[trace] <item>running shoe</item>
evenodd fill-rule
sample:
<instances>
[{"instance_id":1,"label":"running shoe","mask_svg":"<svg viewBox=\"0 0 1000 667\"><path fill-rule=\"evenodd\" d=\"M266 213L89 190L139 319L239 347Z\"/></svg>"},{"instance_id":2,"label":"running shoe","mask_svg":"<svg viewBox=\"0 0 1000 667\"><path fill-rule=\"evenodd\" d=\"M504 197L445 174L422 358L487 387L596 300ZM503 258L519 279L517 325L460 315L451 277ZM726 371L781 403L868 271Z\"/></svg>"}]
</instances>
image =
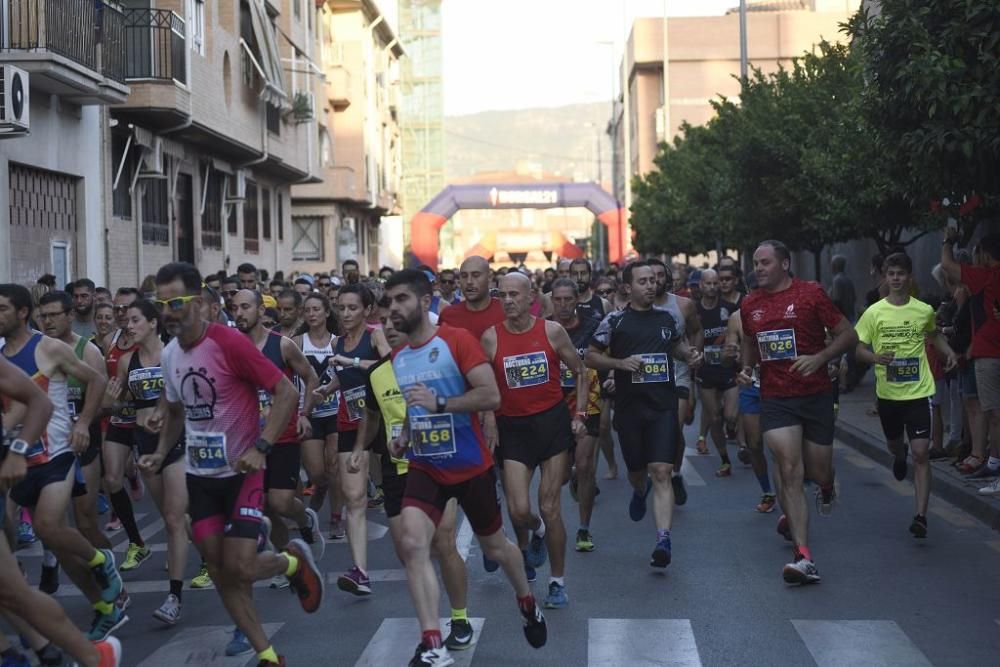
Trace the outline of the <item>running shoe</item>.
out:
<instances>
[{"instance_id":1,"label":"running shoe","mask_svg":"<svg viewBox=\"0 0 1000 667\"><path fill-rule=\"evenodd\" d=\"M443 646L438 648L428 648L422 643L418 645L413 657L409 663L409 667L445 667L454 664L454 660L449 654L447 648Z\"/></svg>"},{"instance_id":2,"label":"running shoe","mask_svg":"<svg viewBox=\"0 0 1000 667\"><path fill-rule=\"evenodd\" d=\"M732 474L732 468L730 462L724 462L715 473L715 476L721 478L726 477L730 477Z\"/></svg>"},{"instance_id":3,"label":"running shoe","mask_svg":"<svg viewBox=\"0 0 1000 667\"><path fill-rule=\"evenodd\" d=\"M632 520L636 522L641 521L645 516L647 509L647 505L646 500L652 488L652 482L651 478L647 477L645 491L642 495L633 490L633 494L629 506L629 515Z\"/></svg>"},{"instance_id":4,"label":"running shoe","mask_svg":"<svg viewBox=\"0 0 1000 667\"><path fill-rule=\"evenodd\" d=\"M34 543L36 539L32 524L26 521L21 521L18 526L17 537L17 549Z\"/></svg>"},{"instance_id":5,"label":"running shoe","mask_svg":"<svg viewBox=\"0 0 1000 667\"><path fill-rule=\"evenodd\" d=\"M202 562L199 569L198 574L193 577L190 583L190 587L193 589L202 589L212 587L213 583L206 564Z\"/></svg>"},{"instance_id":6,"label":"running shoe","mask_svg":"<svg viewBox=\"0 0 1000 667\"><path fill-rule=\"evenodd\" d=\"M97 506L98 514L101 515L107 514L110 510L110 505L108 500L104 493L99 493L97 499Z\"/></svg>"},{"instance_id":7,"label":"running shoe","mask_svg":"<svg viewBox=\"0 0 1000 667\"><path fill-rule=\"evenodd\" d=\"M116 603L124 588L123 582L117 569L113 551L106 549L102 549L101 552L105 557L105 562L91 569L94 574L98 585L101 590L100 595L102 601L111 604Z\"/></svg>"},{"instance_id":8,"label":"running shoe","mask_svg":"<svg viewBox=\"0 0 1000 667\"><path fill-rule=\"evenodd\" d=\"M916 538L927 538L927 521L926 517L918 514L914 516L909 528L910 533Z\"/></svg>"},{"instance_id":9,"label":"running shoe","mask_svg":"<svg viewBox=\"0 0 1000 667\"><path fill-rule=\"evenodd\" d=\"M687 503L688 495L683 476L684 475L678 474L671 476L671 483L673 488L675 503L676 506L681 506Z\"/></svg>"},{"instance_id":10,"label":"running shoe","mask_svg":"<svg viewBox=\"0 0 1000 667\"><path fill-rule=\"evenodd\" d=\"M237 628L234 628L232 638L225 648L225 655L232 657L247 654L253 651L251 644L244 633Z\"/></svg>"},{"instance_id":11,"label":"running shoe","mask_svg":"<svg viewBox=\"0 0 1000 667\"><path fill-rule=\"evenodd\" d=\"M526 558L526 563L530 564L533 568L538 568L544 565L547 559L547 549L544 537L540 537L535 533L533 533L529 543Z\"/></svg>"},{"instance_id":12,"label":"running shoe","mask_svg":"<svg viewBox=\"0 0 1000 667\"><path fill-rule=\"evenodd\" d=\"M141 476L142 475L135 473L131 476L126 475L129 498L134 502L138 502L144 497L145 489Z\"/></svg>"},{"instance_id":13,"label":"running shoe","mask_svg":"<svg viewBox=\"0 0 1000 667\"><path fill-rule=\"evenodd\" d=\"M122 649L119 639L112 637L108 637L105 639L94 643L94 647L98 652L98 667L120 667L122 656Z\"/></svg>"},{"instance_id":14,"label":"running shoe","mask_svg":"<svg viewBox=\"0 0 1000 667\"><path fill-rule=\"evenodd\" d=\"M1000 476L989 485L988 485L979 489L978 492L979 495L989 496L996 495L1000 495Z\"/></svg>"},{"instance_id":15,"label":"running shoe","mask_svg":"<svg viewBox=\"0 0 1000 667\"><path fill-rule=\"evenodd\" d=\"M320 523L317 513L310 507L305 510L308 522L306 528L300 528L300 534L304 542L310 546L315 560L320 561L323 557L325 553L325 547L326 541L319 528Z\"/></svg>"},{"instance_id":16,"label":"running shoe","mask_svg":"<svg viewBox=\"0 0 1000 667\"><path fill-rule=\"evenodd\" d=\"M269 588L274 589L281 590L289 587L289 583L287 578L283 574L279 574L274 576L269 583Z\"/></svg>"},{"instance_id":17,"label":"running shoe","mask_svg":"<svg viewBox=\"0 0 1000 667\"><path fill-rule=\"evenodd\" d=\"M51 566L42 565L39 587L40 591L53 596L58 590L60 585L59 570L58 564Z\"/></svg>"},{"instance_id":18,"label":"running shoe","mask_svg":"<svg viewBox=\"0 0 1000 667\"><path fill-rule=\"evenodd\" d=\"M658 540L651 557L650 566L658 568L666 568L671 562L672 555L671 552L671 542L669 538Z\"/></svg>"},{"instance_id":19,"label":"running shoe","mask_svg":"<svg viewBox=\"0 0 1000 667\"><path fill-rule=\"evenodd\" d=\"M105 526L105 531L112 533L120 531L123 527L120 519L113 515L112 517Z\"/></svg>"},{"instance_id":20,"label":"running shoe","mask_svg":"<svg viewBox=\"0 0 1000 667\"><path fill-rule=\"evenodd\" d=\"M521 550L522 555L524 562L524 567L527 580L530 583L536 581L537 575L535 568L529 565L528 559L528 555L526 550Z\"/></svg>"},{"instance_id":21,"label":"running shoe","mask_svg":"<svg viewBox=\"0 0 1000 667\"><path fill-rule=\"evenodd\" d=\"M783 579L788 584L797 584L802 585L816 583L820 583L820 576L815 565L812 560L801 557L791 563L785 565L783 569Z\"/></svg>"},{"instance_id":22,"label":"running shoe","mask_svg":"<svg viewBox=\"0 0 1000 667\"><path fill-rule=\"evenodd\" d=\"M484 552L482 557L484 570L488 573L492 573L496 571L499 567L499 562L493 560L487 557Z\"/></svg>"},{"instance_id":23,"label":"running shoe","mask_svg":"<svg viewBox=\"0 0 1000 667\"><path fill-rule=\"evenodd\" d=\"M817 510L820 516L830 516L834 505L837 499L837 493L834 486L829 489L824 491L823 489L818 487L815 495Z\"/></svg>"},{"instance_id":24,"label":"running shoe","mask_svg":"<svg viewBox=\"0 0 1000 667\"><path fill-rule=\"evenodd\" d=\"M787 541L791 542L793 539L790 529L789 523L786 515L781 515L777 524L776 531Z\"/></svg>"},{"instance_id":25,"label":"running shoe","mask_svg":"<svg viewBox=\"0 0 1000 667\"><path fill-rule=\"evenodd\" d=\"M316 564L309 546L299 538L290 541L286 548L286 552L298 559L298 568L289 578L290 589L296 593L304 611L311 613L315 612L321 604L324 592L324 583L323 576Z\"/></svg>"},{"instance_id":26,"label":"running shoe","mask_svg":"<svg viewBox=\"0 0 1000 667\"><path fill-rule=\"evenodd\" d=\"M444 641L444 645L447 649L457 651L465 650L474 645L474 630L470 622L466 619L452 619L449 624L450 630L448 636Z\"/></svg>"},{"instance_id":27,"label":"running shoe","mask_svg":"<svg viewBox=\"0 0 1000 667\"><path fill-rule=\"evenodd\" d=\"M578 552L590 552L594 551L595 547L593 540L592 533L587 529L578 529L576 536L576 541L575 550Z\"/></svg>"},{"instance_id":28,"label":"running shoe","mask_svg":"<svg viewBox=\"0 0 1000 667\"><path fill-rule=\"evenodd\" d=\"M95 610L94 617L91 628L87 635L89 640L93 642L105 640L110 634L124 625L129 619L121 609L113 605L111 611L108 615Z\"/></svg>"},{"instance_id":29,"label":"running shoe","mask_svg":"<svg viewBox=\"0 0 1000 667\"><path fill-rule=\"evenodd\" d=\"M766 493L762 495L760 503L754 509L759 513L769 513L773 511L776 504L776 495L773 493Z\"/></svg>"},{"instance_id":30,"label":"running shoe","mask_svg":"<svg viewBox=\"0 0 1000 667\"><path fill-rule=\"evenodd\" d=\"M907 448L905 444L900 446L898 451L894 455L894 459L892 469L894 477L898 481L902 481L906 478L907 470Z\"/></svg>"},{"instance_id":31,"label":"running shoe","mask_svg":"<svg viewBox=\"0 0 1000 667\"><path fill-rule=\"evenodd\" d=\"M180 620L181 614L181 607L180 600L174 594L169 594L163 604L157 610L153 612L153 617L158 620L168 625L174 626Z\"/></svg>"},{"instance_id":32,"label":"running shoe","mask_svg":"<svg viewBox=\"0 0 1000 667\"><path fill-rule=\"evenodd\" d=\"M709 452L706 441L704 436L699 436L696 443L697 453L700 455L708 455Z\"/></svg>"},{"instance_id":33,"label":"running shoe","mask_svg":"<svg viewBox=\"0 0 1000 667\"><path fill-rule=\"evenodd\" d=\"M368 509L376 509L384 506L385 498L383 489L377 486L372 496L369 498L367 503Z\"/></svg>"},{"instance_id":34,"label":"running shoe","mask_svg":"<svg viewBox=\"0 0 1000 667\"><path fill-rule=\"evenodd\" d=\"M738 447L737 457L740 462L745 465L750 465L751 461L749 449L744 445Z\"/></svg>"},{"instance_id":35,"label":"running shoe","mask_svg":"<svg viewBox=\"0 0 1000 667\"><path fill-rule=\"evenodd\" d=\"M337 581L337 585L339 589L357 596L366 596L372 594L371 583L368 575L355 566L345 573L339 576Z\"/></svg>"},{"instance_id":36,"label":"running shoe","mask_svg":"<svg viewBox=\"0 0 1000 667\"><path fill-rule=\"evenodd\" d=\"M532 612L526 612L520 609L522 618L524 634L527 641L534 648L540 648L546 644L547 640L547 627L545 619L537 604L535 604Z\"/></svg>"},{"instance_id":37,"label":"running shoe","mask_svg":"<svg viewBox=\"0 0 1000 667\"><path fill-rule=\"evenodd\" d=\"M568 596L564 588L566 587L552 580L549 585L548 592L543 602L544 609L561 609L568 606Z\"/></svg>"},{"instance_id":38,"label":"running shoe","mask_svg":"<svg viewBox=\"0 0 1000 667\"><path fill-rule=\"evenodd\" d=\"M342 540L346 538L346 531L343 520L339 518L335 519L331 518L330 525L330 539L336 541Z\"/></svg>"},{"instance_id":39,"label":"running shoe","mask_svg":"<svg viewBox=\"0 0 1000 667\"><path fill-rule=\"evenodd\" d=\"M151 549L147 546L139 546L134 543L130 543L124 560L120 567L123 572L135 570L152 555Z\"/></svg>"}]
</instances>

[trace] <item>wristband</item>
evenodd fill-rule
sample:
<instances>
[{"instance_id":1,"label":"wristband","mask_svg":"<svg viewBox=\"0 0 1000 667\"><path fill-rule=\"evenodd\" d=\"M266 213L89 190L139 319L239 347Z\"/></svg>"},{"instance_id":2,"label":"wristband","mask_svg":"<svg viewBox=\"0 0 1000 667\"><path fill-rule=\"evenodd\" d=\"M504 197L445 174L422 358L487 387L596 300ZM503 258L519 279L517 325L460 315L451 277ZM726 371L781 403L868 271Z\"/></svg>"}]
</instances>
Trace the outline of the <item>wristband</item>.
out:
<instances>
[{"instance_id":1,"label":"wristband","mask_svg":"<svg viewBox=\"0 0 1000 667\"><path fill-rule=\"evenodd\" d=\"M353 363L356 368L359 367L360 367L360 359L359 357L355 357L353 361Z\"/></svg>"}]
</instances>

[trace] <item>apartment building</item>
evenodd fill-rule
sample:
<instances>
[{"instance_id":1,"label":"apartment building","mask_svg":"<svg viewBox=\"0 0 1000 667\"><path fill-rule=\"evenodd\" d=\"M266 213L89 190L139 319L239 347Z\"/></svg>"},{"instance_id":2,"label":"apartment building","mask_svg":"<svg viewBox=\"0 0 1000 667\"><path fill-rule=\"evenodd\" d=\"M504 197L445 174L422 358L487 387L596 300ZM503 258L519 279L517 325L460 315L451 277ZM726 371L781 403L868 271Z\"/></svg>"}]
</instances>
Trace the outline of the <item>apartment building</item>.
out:
<instances>
[{"instance_id":1,"label":"apartment building","mask_svg":"<svg viewBox=\"0 0 1000 667\"><path fill-rule=\"evenodd\" d=\"M378 270L381 218L399 214L398 195L400 187L399 60L405 54L392 25L374 0L328 0L321 2L317 16L320 66L325 76L325 86L316 94L320 140L320 183L297 185L292 189L292 269L306 272L327 271L348 259L357 259L362 271Z\"/></svg>"},{"instance_id":2,"label":"apartment building","mask_svg":"<svg viewBox=\"0 0 1000 667\"><path fill-rule=\"evenodd\" d=\"M124 14L116 3L97 0L0 0L0 215L0 282L34 283L41 274L54 273L60 286L85 274L104 279L108 250L105 245L104 224L111 207L107 184L110 168L101 147L108 133L107 105L124 102L129 92L125 80Z\"/></svg>"},{"instance_id":3,"label":"apartment building","mask_svg":"<svg viewBox=\"0 0 1000 667\"><path fill-rule=\"evenodd\" d=\"M322 139L316 119L316 100L322 79L315 52L316 0L122 0L126 59L124 79L131 90L127 98L111 108L110 139L106 148L111 167L108 189L113 203L108 225L108 272L110 285L135 284L167 261L183 260L195 263L203 272L232 271L245 260L272 274L291 265L291 189L294 184L318 181Z\"/></svg>"}]
</instances>

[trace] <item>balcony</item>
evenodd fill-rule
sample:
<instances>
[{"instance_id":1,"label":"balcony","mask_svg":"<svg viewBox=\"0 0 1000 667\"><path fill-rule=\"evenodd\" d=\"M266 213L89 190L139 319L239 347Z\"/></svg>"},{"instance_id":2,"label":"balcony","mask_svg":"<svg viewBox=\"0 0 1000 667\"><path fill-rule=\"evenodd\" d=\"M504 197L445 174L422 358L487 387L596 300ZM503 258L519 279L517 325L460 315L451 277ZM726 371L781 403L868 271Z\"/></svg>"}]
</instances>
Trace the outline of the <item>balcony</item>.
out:
<instances>
[{"instance_id":1,"label":"balcony","mask_svg":"<svg viewBox=\"0 0 1000 667\"><path fill-rule=\"evenodd\" d=\"M13 64L29 72L33 88L48 93L63 96L79 104L100 104L122 102L128 94L125 79L124 15L120 10L99 0L4 0L0 5L0 62Z\"/></svg>"},{"instance_id":2,"label":"balcony","mask_svg":"<svg viewBox=\"0 0 1000 667\"><path fill-rule=\"evenodd\" d=\"M347 108L351 103L352 96L351 89L351 74L344 66L337 66L327 70L326 75L326 87L327 97L332 107L336 111L341 111Z\"/></svg>"},{"instance_id":3,"label":"balcony","mask_svg":"<svg viewBox=\"0 0 1000 667\"><path fill-rule=\"evenodd\" d=\"M184 20L173 11L152 9L131 9L124 12L124 39L126 59L125 76L131 92L124 104L115 107L115 115L154 128L173 126L185 121L190 105L190 92L187 86L187 49Z\"/></svg>"}]
</instances>

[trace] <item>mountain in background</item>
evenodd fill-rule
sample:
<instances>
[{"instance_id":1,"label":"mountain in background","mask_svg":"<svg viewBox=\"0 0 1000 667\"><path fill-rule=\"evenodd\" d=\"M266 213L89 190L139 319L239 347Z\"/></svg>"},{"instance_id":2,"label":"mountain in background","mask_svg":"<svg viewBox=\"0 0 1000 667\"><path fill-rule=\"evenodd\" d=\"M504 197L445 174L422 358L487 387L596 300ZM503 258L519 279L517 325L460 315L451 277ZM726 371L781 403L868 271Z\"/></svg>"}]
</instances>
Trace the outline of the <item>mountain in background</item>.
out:
<instances>
[{"instance_id":1,"label":"mountain in background","mask_svg":"<svg viewBox=\"0 0 1000 667\"><path fill-rule=\"evenodd\" d=\"M598 176L598 141L600 141L601 160L600 173L606 183L611 180L611 150L608 136L605 132L611 111L610 101L557 107L483 112L467 115L446 117L444 129L446 180L469 177L482 172L512 172L528 163L533 170L581 181L595 181Z\"/></svg>"}]
</instances>

